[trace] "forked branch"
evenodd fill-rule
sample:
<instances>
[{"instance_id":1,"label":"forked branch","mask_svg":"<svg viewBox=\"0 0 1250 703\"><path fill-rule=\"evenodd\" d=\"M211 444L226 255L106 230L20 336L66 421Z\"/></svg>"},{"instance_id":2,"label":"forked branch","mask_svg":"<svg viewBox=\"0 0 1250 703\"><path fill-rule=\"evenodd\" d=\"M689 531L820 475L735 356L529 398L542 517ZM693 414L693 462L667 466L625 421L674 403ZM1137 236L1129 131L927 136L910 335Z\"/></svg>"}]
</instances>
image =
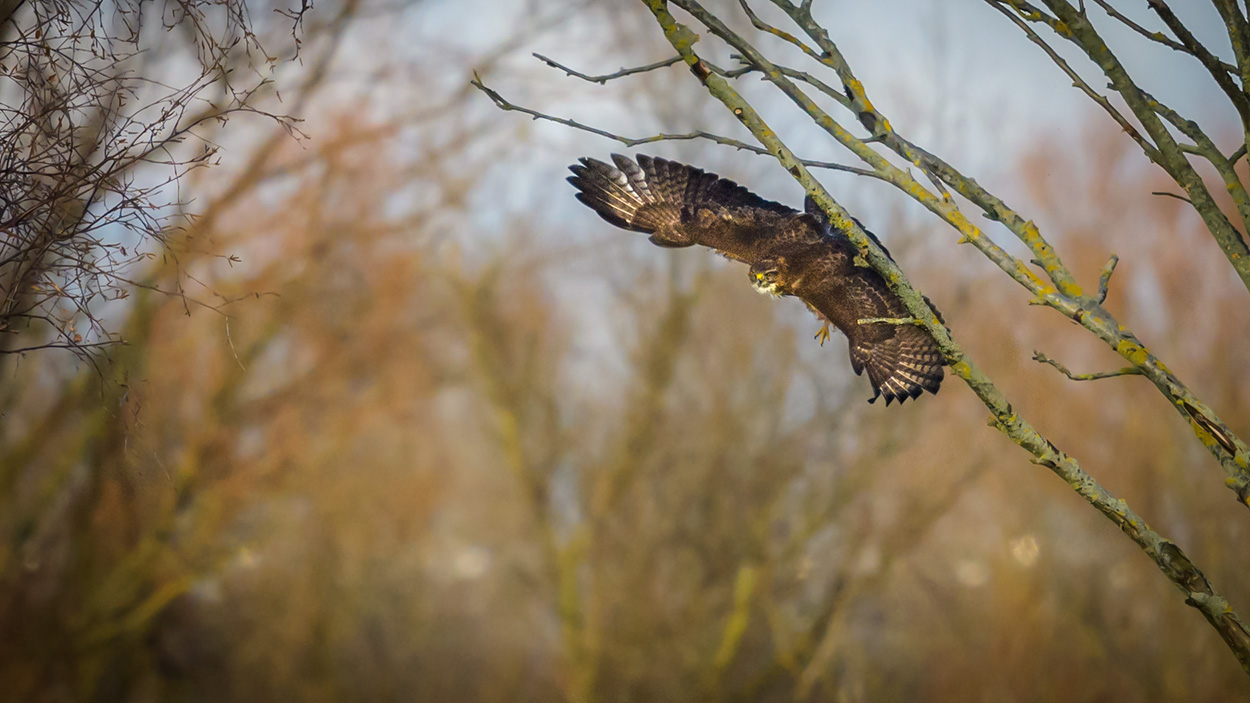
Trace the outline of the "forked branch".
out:
<instances>
[{"instance_id":1,"label":"forked branch","mask_svg":"<svg viewBox=\"0 0 1250 703\"><path fill-rule=\"evenodd\" d=\"M485 85L475 72L471 85L486 94L500 110L520 112L529 115L536 120L545 120L614 140L629 147L665 141L685 141L699 139L708 141L761 155L769 155L766 149L735 139L700 130L680 134L662 133L645 137L633 138L621 135L580 123L574 120L547 114L509 102L496 91ZM877 174L869 170L837 163L803 159L804 165L809 167L840 171L873 178L880 178Z\"/></svg>"},{"instance_id":2,"label":"forked branch","mask_svg":"<svg viewBox=\"0 0 1250 703\"><path fill-rule=\"evenodd\" d=\"M1073 381L1082 381L1095 380L1132 375L1141 375L1141 370L1137 367L1130 366L1115 371L1079 374L1073 373L1064 365L1040 352L1035 350L1033 356L1033 360L1050 365L1058 370Z\"/></svg>"}]
</instances>

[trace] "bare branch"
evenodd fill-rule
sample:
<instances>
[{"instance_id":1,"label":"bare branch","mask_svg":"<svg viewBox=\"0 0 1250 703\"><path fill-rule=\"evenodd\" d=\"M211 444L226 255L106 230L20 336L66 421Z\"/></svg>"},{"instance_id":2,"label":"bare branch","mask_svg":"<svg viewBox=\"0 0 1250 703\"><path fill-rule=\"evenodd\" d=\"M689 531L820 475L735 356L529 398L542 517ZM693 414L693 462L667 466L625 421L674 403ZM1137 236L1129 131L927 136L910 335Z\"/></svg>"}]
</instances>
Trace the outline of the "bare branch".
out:
<instances>
[{"instance_id":1,"label":"bare branch","mask_svg":"<svg viewBox=\"0 0 1250 703\"><path fill-rule=\"evenodd\" d=\"M1160 105L1139 87L1093 26L1065 0L1043 0L1056 17L1044 20L1060 36L1078 46L1101 70L1128 105L1156 146L1161 160L1157 161L1187 193L1198 213L1245 285L1250 289L1250 250L1241 234L1219 207L1204 181L1177 146L1176 141L1160 118ZM1250 225L1250 197L1245 187L1235 176L1231 178L1218 161L1214 161L1233 200L1243 224ZM1250 71L1250 62L1242 62L1243 53L1238 53L1238 63ZM1012 0L1013 5L1026 5L1023 1ZM1234 49L1242 39L1234 37ZM1243 84L1248 84L1243 74Z\"/></svg>"},{"instance_id":2,"label":"bare branch","mask_svg":"<svg viewBox=\"0 0 1250 703\"><path fill-rule=\"evenodd\" d=\"M809 84L848 110L852 109L851 101L840 91L808 73L778 64L774 64L775 68L785 76ZM762 71L759 67L752 65L748 59L739 54L731 54L732 58L744 64L741 68L730 71L717 71L727 77L737 77L752 72Z\"/></svg>"},{"instance_id":3,"label":"bare branch","mask_svg":"<svg viewBox=\"0 0 1250 703\"><path fill-rule=\"evenodd\" d=\"M1149 142L1129 120L1102 95L1097 92L1046 42L1023 20L997 0L984 0L1018 26L1033 43L1040 47L1046 54L1073 82L1073 86L1078 88L1097 104L1120 125L1121 129L1135 141L1151 161L1158 161L1159 157L1156 146Z\"/></svg>"},{"instance_id":4,"label":"bare branch","mask_svg":"<svg viewBox=\"0 0 1250 703\"><path fill-rule=\"evenodd\" d=\"M1094 0L1109 16L1117 20L1130 29L1147 39L1172 49L1202 59L1186 45L1176 41L1161 32L1152 32L1134 21L1119 11L1106 0ZM1235 75L1237 71L1236 67L1213 56L1214 60L1224 71ZM1155 4L1161 5L1164 11L1171 13L1170 9L1160 3L1152 3L1148 2L1153 9Z\"/></svg>"},{"instance_id":5,"label":"bare branch","mask_svg":"<svg viewBox=\"0 0 1250 703\"><path fill-rule=\"evenodd\" d=\"M538 53L531 54L546 64L563 72L569 76L579 78L586 81L605 85L608 81L623 77L647 72L666 67L681 62L681 57L677 56L640 67L630 68L622 68L614 73L592 76L574 70Z\"/></svg>"},{"instance_id":6,"label":"bare branch","mask_svg":"<svg viewBox=\"0 0 1250 703\"><path fill-rule=\"evenodd\" d=\"M20 335L66 340L90 351L113 341L92 307L124 297L130 285L120 273L164 246L184 204L175 185L190 171L208 166L216 149L204 132L238 114L268 115L294 133L294 120L257 109L255 101L274 92L271 81L260 76L277 63L260 44L241 0L210 0L194 5L182 3L179 11L161 20L167 29L185 31L189 41L170 45L170 60L188 58L181 80L158 81L135 69L149 50L138 43L142 4L118 3L106 18L100 2L29 3L14 14L20 2L0 7L5 31L12 34L0 47L0 63L6 67L8 98L0 107L0 327L6 335L0 344L28 350L34 345L16 341ZM101 232L111 228L135 242L123 246ZM297 28L307 6L282 15Z\"/></svg>"},{"instance_id":7,"label":"bare branch","mask_svg":"<svg viewBox=\"0 0 1250 703\"><path fill-rule=\"evenodd\" d=\"M1123 368L1116 371L1080 374L1075 374L1057 361L1048 357L1044 354L1035 350L1033 356L1033 360L1050 365L1058 370L1070 379L1076 381L1096 380L1131 375L1143 375L1139 367L1132 366Z\"/></svg>"},{"instance_id":8,"label":"bare branch","mask_svg":"<svg viewBox=\"0 0 1250 703\"><path fill-rule=\"evenodd\" d=\"M484 85L476 73L470 84L483 92L503 111L515 111L530 115L533 119L549 121L614 140L630 147L665 141L680 141L701 139L762 155L770 154L766 149L731 138L699 130L680 134L660 134L638 138L627 137L586 125L570 119L550 115L514 104L506 100L496 91ZM846 172L873 178L881 178L876 172L837 163L808 160L803 160L804 165L811 167Z\"/></svg>"},{"instance_id":9,"label":"bare branch","mask_svg":"<svg viewBox=\"0 0 1250 703\"><path fill-rule=\"evenodd\" d=\"M1097 302L1101 304L1105 301L1109 291L1109 287L1110 279L1119 261L1119 256L1113 253L1101 270L1099 281Z\"/></svg>"},{"instance_id":10,"label":"bare branch","mask_svg":"<svg viewBox=\"0 0 1250 703\"><path fill-rule=\"evenodd\" d=\"M761 20L755 13L746 0L739 0L739 4L748 17L755 28L773 35L800 49L804 53L815 60L820 61L821 57L819 53L794 36Z\"/></svg>"},{"instance_id":11,"label":"bare branch","mask_svg":"<svg viewBox=\"0 0 1250 703\"><path fill-rule=\"evenodd\" d=\"M1173 198L1187 203L1193 206L1193 203L1190 199L1178 194L1164 191L1152 191L1151 195L1161 196Z\"/></svg>"},{"instance_id":12,"label":"bare branch","mask_svg":"<svg viewBox=\"0 0 1250 703\"><path fill-rule=\"evenodd\" d=\"M1228 158L1228 162L1230 166L1234 166L1238 160L1247 154L1247 145L1243 142Z\"/></svg>"},{"instance_id":13,"label":"bare branch","mask_svg":"<svg viewBox=\"0 0 1250 703\"><path fill-rule=\"evenodd\" d=\"M105 341L85 343L81 342L50 343L38 344L20 348L6 349L0 349L0 355L13 355L36 351L55 349L66 349L79 352L91 349L97 349L125 344L122 340Z\"/></svg>"}]
</instances>

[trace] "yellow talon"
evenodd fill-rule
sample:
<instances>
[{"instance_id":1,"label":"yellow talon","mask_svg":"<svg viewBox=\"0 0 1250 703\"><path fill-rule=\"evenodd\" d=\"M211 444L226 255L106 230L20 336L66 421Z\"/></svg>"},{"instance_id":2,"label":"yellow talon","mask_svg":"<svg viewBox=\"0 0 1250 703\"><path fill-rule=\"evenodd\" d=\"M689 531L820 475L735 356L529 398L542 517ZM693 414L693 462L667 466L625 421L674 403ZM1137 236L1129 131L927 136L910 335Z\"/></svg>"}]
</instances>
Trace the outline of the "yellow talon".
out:
<instances>
[{"instance_id":1,"label":"yellow talon","mask_svg":"<svg viewBox=\"0 0 1250 703\"><path fill-rule=\"evenodd\" d=\"M815 336L815 338L821 346L831 337L829 322L825 322Z\"/></svg>"}]
</instances>

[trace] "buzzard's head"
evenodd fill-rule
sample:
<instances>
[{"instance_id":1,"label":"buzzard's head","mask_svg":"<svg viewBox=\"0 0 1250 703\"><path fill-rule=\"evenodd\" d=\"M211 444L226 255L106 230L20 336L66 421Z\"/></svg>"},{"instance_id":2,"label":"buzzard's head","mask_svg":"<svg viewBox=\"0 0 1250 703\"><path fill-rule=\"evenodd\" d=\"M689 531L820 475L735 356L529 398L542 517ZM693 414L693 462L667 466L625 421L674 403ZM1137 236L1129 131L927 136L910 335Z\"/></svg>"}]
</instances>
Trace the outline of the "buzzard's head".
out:
<instances>
[{"instance_id":1,"label":"buzzard's head","mask_svg":"<svg viewBox=\"0 0 1250 703\"><path fill-rule=\"evenodd\" d=\"M757 292L780 297L788 293L782 282L781 269L784 263L784 259L767 257L754 262L750 268L749 275L751 283Z\"/></svg>"}]
</instances>

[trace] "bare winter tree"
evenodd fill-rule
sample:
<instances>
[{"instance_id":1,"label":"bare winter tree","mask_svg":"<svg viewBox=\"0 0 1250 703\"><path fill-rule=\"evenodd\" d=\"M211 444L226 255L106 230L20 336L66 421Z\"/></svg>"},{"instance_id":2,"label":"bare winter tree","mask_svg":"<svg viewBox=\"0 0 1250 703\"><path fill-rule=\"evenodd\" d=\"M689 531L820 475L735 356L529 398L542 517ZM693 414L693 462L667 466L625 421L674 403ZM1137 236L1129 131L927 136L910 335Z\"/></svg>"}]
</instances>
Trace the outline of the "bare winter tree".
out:
<instances>
[{"instance_id":1,"label":"bare winter tree","mask_svg":"<svg viewBox=\"0 0 1250 703\"><path fill-rule=\"evenodd\" d=\"M813 0L757 2L741 0L734 20L753 26L754 35L733 30L724 14L709 10L696 0L643 0L676 55L648 65L598 77L581 73L542 56L538 58L565 73L599 83L684 62L696 80L746 127L758 145L704 131L629 138L511 103L477 79L473 82L503 110L514 110L634 145L673 139L703 139L775 156L905 302L914 319L896 322L919 324L935 337L954 375L964 380L990 412L990 423L1031 455L1031 462L1047 467L1135 542L1219 634L1246 671L1250 674L1250 632L1234 609L1178 545L1150 527L1140 515L1100 485L1080 464L1035 429L970 357L896 265L810 173L811 168L834 168L880 179L895 186L955 230L960 244L970 244L1031 294L1030 304L1051 308L1085 329L1120 355L1129 365L1112 372L1076 374L1038 351L1034 358L1079 381L1134 375L1149 379L1223 469L1225 482L1241 504L1250 507L1250 447L1104 304L1118 258L1112 255L1097 280L1081 285L1034 222L946 161L907 139L874 104L829 30L813 14ZM1250 252L1240 231L1250 226L1250 205L1245 176L1236 169L1250 141L1250 18L1234 0L1211 0L1223 21L1234 56L1230 63L1200 41L1163 0L1147 3L1161 29L1151 30L1109 1L1071 3L1066 0L1043 0L1044 7L1020 0L984 0L1034 43L1174 181L1201 219L1238 277L1250 288ZM1217 146L1213 125L1203 125L1152 97L1103 40L1104 32L1118 23L1199 63L1229 101L1247 135L1230 148ZM806 160L793 152L735 87L735 78L759 74L864 165L850 166ZM977 214L1002 225L1029 249L1030 259L1020 259L996 244L978 224ZM1089 63L1075 68L1051 44L1069 42ZM708 60L727 44L742 66L727 69ZM786 66L775 57L798 49L811 66ZM1111 92L1103 95L1084 74L1102 73ZM756 14L771 3L776 25ZM702 33L724 44L698 44ZM808 689L816 674L811 669L803 675ZM1203 169L1214 169L1216 180L1203 178ZM797 34L778 26L782 20L797 28ZM687 13L680 20L671 7Z\"/></svg>"},{"instance_id":2,"label":"bare winter tree","mask_svg":"<svg viewBox=\"0 0 1250 703\"><path fill-rule=\"evenodd\" d=\"M151 257L178 255L162 247L169 229L183 214L178 182L189 170L211 163L216 148L206 130L242 113L263 114L293 131L294 119L260 111L253 103L272 88L271 75L279 63L299 53L298 33L308 1L264 7L289 24L289 44L278 57L268 54L254 31L250 13L262 8L239 0L53 0L37 2L0 1L0 354L58 347L89 357L91 351L123 340L105 321L109 302L126 297L139 278L135 265Z\"/></svg>"}]
</instances>

